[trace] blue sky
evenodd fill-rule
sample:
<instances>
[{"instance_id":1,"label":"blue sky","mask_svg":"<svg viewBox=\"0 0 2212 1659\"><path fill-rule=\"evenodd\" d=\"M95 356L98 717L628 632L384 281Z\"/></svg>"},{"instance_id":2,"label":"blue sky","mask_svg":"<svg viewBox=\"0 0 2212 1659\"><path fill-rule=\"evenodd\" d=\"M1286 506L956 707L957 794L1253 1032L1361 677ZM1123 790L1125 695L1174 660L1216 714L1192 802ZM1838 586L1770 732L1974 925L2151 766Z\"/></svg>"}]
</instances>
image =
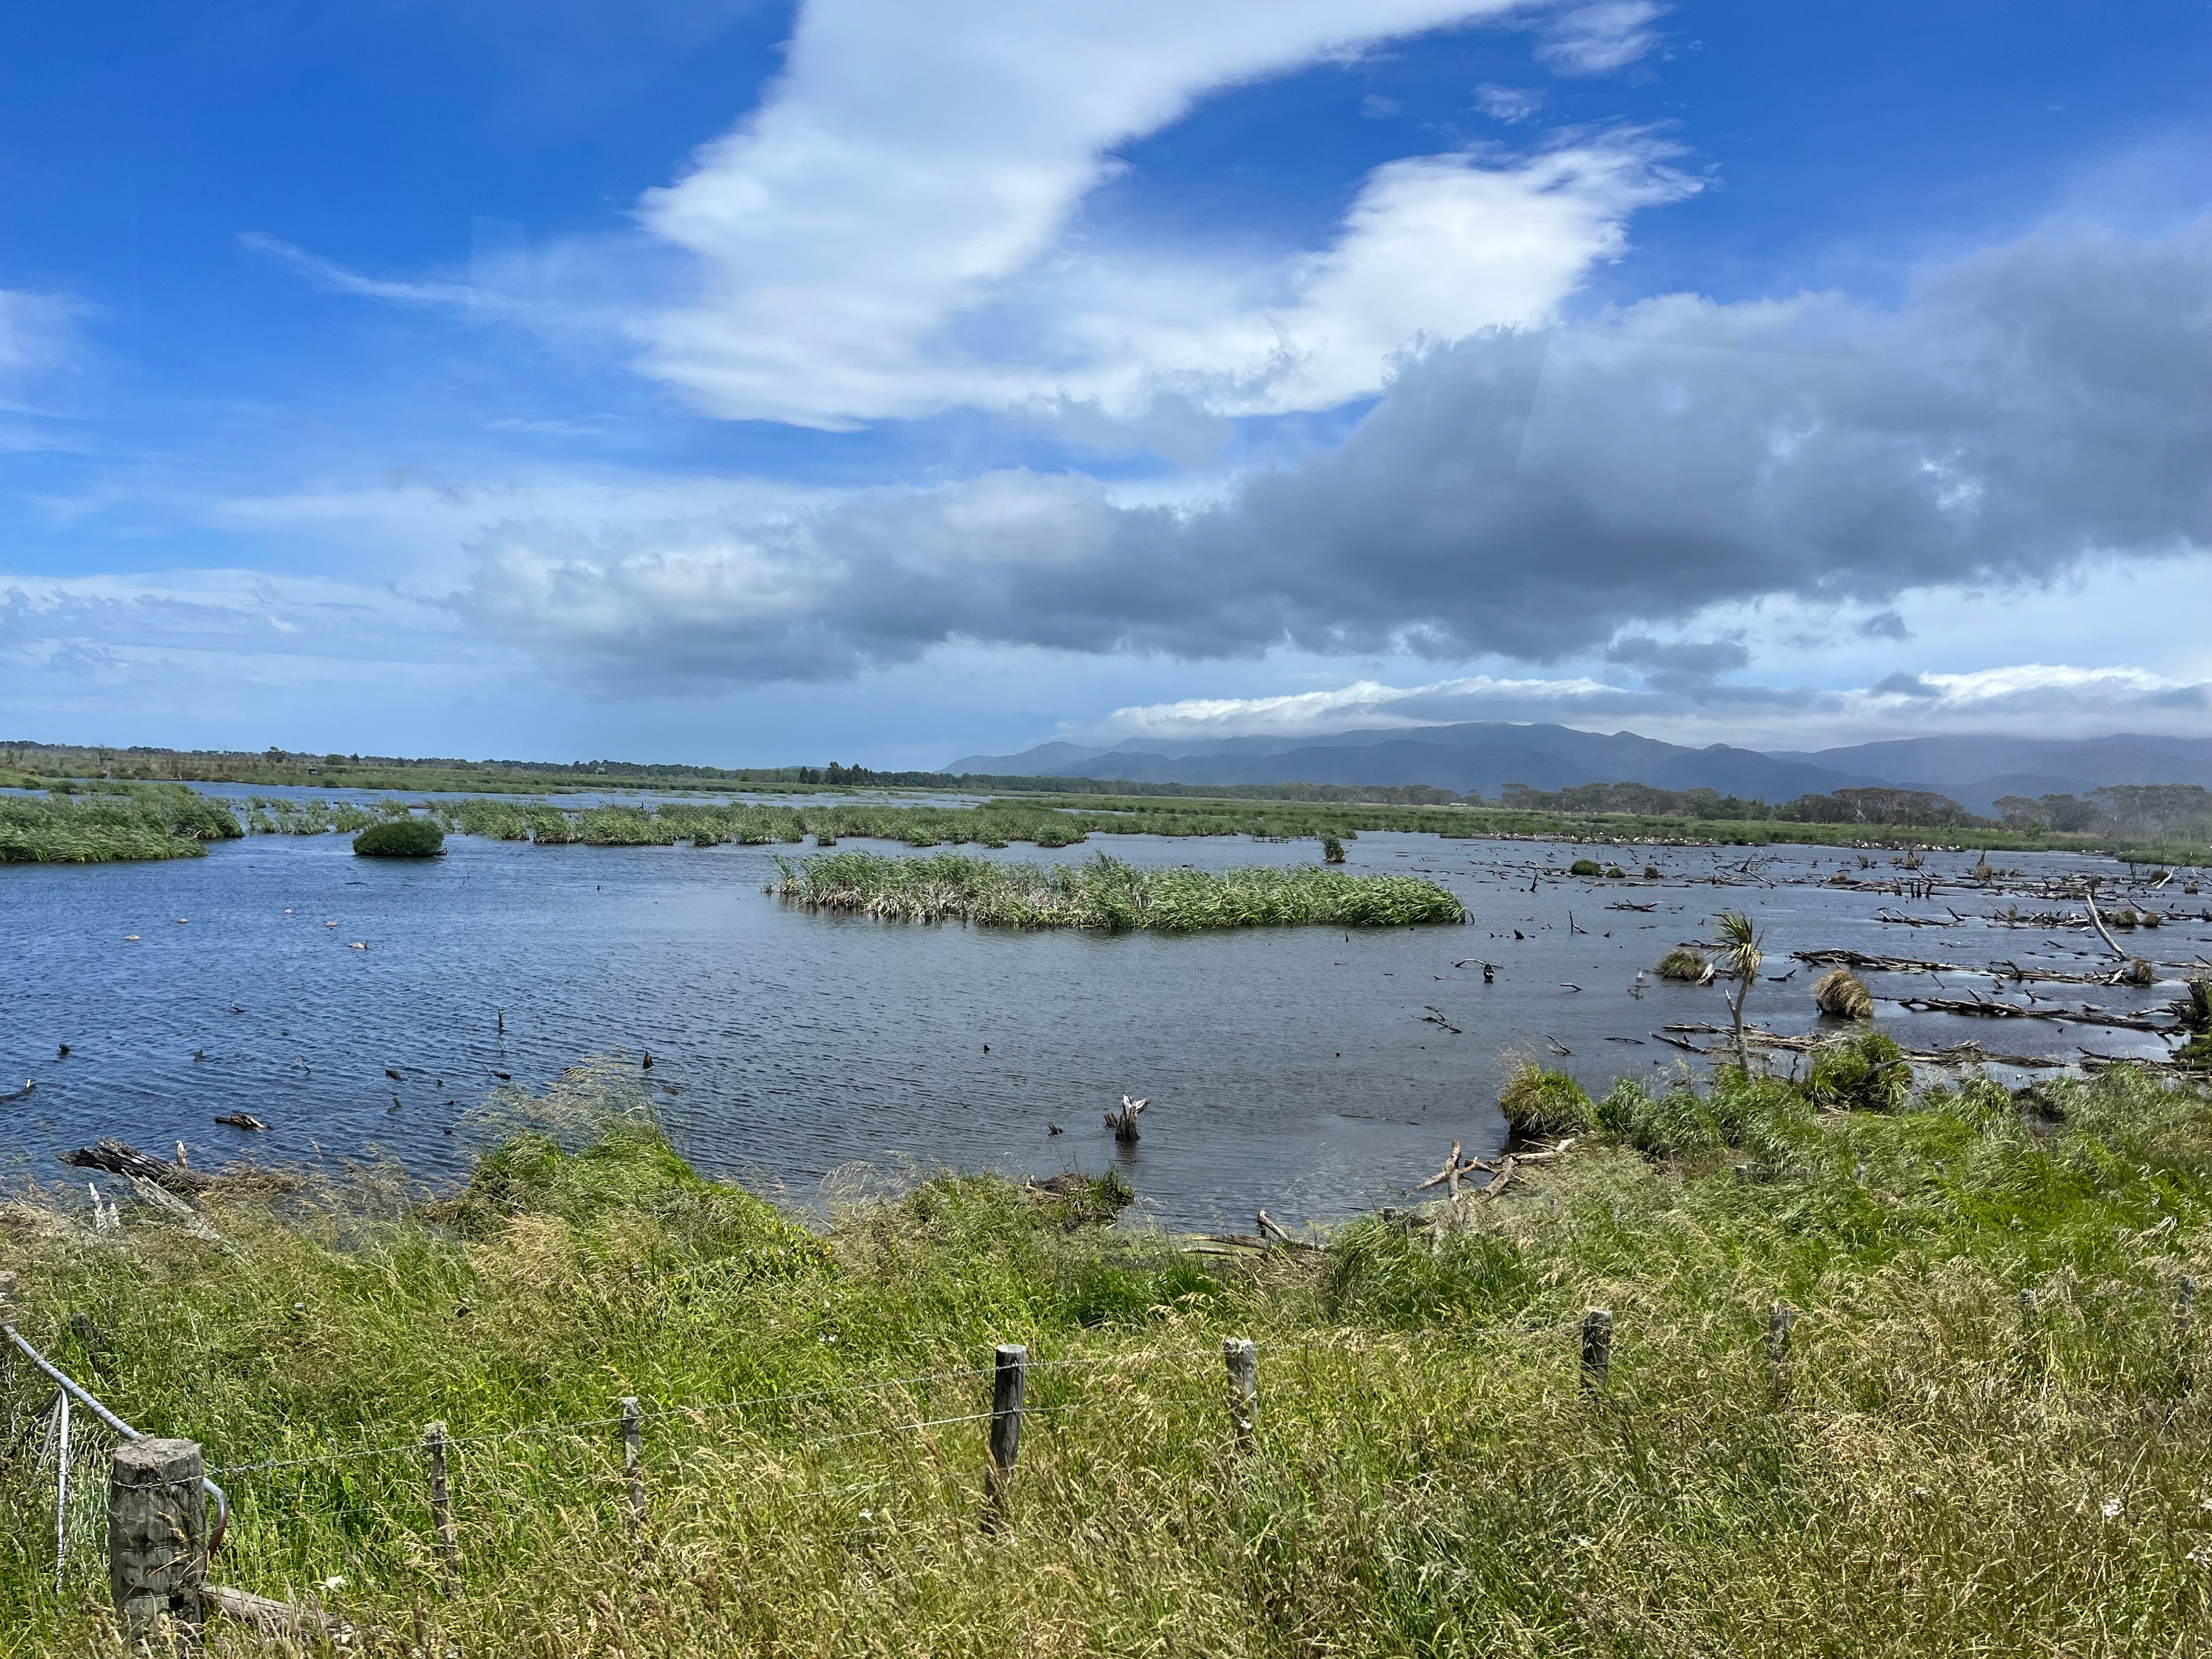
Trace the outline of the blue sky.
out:
<instances>
[{"instance_id":1,"label":"blue sky","mask_svg":"<svg viewBox=\"0 0 2212 1659\"><path fill-rule=\"evenodd\" d=\"M926 764L1055 737L1195 736L1459 718L1528 719L1793 748L1928 731L2206 730L2212 377L2212 5L1497 4L1495 0L1134 0L1082 12L989 0L941 4L397 3L214 4L26 13L0 81L0 737L418 753Z\"/></svg>"}]
</instances>

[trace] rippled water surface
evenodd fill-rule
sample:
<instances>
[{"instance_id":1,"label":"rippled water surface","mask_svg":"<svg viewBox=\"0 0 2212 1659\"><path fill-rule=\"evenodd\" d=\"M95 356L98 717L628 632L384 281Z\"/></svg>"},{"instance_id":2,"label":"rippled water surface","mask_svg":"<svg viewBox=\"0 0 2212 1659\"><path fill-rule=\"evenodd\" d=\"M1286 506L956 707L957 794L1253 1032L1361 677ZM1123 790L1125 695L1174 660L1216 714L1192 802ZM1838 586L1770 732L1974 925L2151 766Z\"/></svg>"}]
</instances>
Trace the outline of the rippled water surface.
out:
<instances>
[{"instance_id":1,"label":"rippled water surface","mask_svg":"<svg viewBox=\"0 0 2212 1659\"><path fill-rule=\"evenodd\" d=\"M547 848L453 837L437 862L359 860L342 837L265 836L216 846L205 860L79 867L0 866L0 933L10 960L0 1087L36 1079L34 1094L0 1107L0 1143L42 1176L55 1149L106 1134L212 1163L240 1151L288 1159L387 1152L423 1175L458 1172L471 1146L449 1129L506 1074L538 1086L588 1053L647 1050L670 1131L701 1165L810 1199L825 1172L854 1161L1094 1173L1118 1158L1148 1210L1171 1225L1249 1224L1253 1211L1314 1218L1389 1199L1437 1166L1451 1138L1487 1152L1503 1138L1495 1092L1510 1052L1538 1049L1594 1087L1688 1059L1653 1036L1668 1021L1726 1021L1719 992L1637 981L1674 944L1708 938L1716 908L1740 904L1766 925L1771 975L1796 948L1839 947L1979 966L2002 960L2088 969L2111 959L2086 932L1992 926L1990 911L2079 909L2014 891L1994 896L1958 884L1975 855L1924 854L1940 891L1925 900L1811 884L1844 863L1862 880L1898 873L1828 848L1590 850L1661 866L1662 883L1551 877L1578 848L1370 833L1350 844L1352 870L1431 872L1466 900L1472 925L1369 933L1302 927L1162 938L894 925L797 912L762 891L776 872L769 849ZM1908 1013L1885 1003L1881 1024L1908 1046L1934 1048L1972 1037L2012 1054L2161 1054L2160 1038L2087 1025ZM1216 866L1310 860L1314 844L1104 836L1058 855ZM2179 881L2156 897L2167 925L2129 939L2172 979L2212 949L2204 899L2180 897ZM1809 969L1756 989L1753 1014L1780 1031L1810 1029ZM2172 982L2148 992L2044 984L2038 994L2114 1012L2156 1007L2178 994ZM1996 993L1988 976L1873 975L1876 994ZM1152 1098L1139 1146L1117 1150L1101 1119L1125 1092ZM2116 863L2007 853L1993 859L2037 878L2090 869L2120 882ZM213 1116L241 1109L268 1122L265 1136L216 1127ZM1915 928L1875 921L1881 907L1948 924Z\"/></svg>"}]
</instances>

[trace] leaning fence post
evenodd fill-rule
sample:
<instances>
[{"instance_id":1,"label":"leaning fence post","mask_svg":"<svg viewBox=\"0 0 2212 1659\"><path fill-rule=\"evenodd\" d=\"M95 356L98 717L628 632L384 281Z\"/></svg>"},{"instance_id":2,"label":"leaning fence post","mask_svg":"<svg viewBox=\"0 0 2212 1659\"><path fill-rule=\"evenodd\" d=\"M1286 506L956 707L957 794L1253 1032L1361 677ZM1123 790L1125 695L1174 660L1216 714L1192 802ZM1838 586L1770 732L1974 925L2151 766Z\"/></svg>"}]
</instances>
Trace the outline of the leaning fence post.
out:
<instances>
[{"instance_id":1,"label":"leaning fence post","mask_svg":"<svg viewBox=\"0 0 2212 1659\"><path fill-rule=\"evenodd\" d=\"M437 1534L445 1592L449 1598L460 1595L460 1557L453 1516L447 1465L448 1435L445 1423L435 1420L426 1426L424 1443L430 1480L430 1498L434 1526Z\"/></svg>"},{"instance_id":2,"label":"leaning fence post","mask_svg":"<svg viewBox=\"0 0 2212 1659\"><path fill-rule=\"evenodd\" d=\"M1237 1443L1241 1447L1249 1446L1254 1432L1257 1392L1256 1348L1251 1339L1224 1338L1223 1346L1224 1358L1231 1383L1230 1415Z\"/></svg>"},{"instance_id":3,"label":"leaning fence post","mask_svg":"<svg viewBox=\"0 0 2212 1659\"><path fill-rule=\"evenodd\" d=\"M626 1395L620 1401L623 1458L630 1516L630 1529L634 1538L642 1532L646 1521L646 1505L642 1472L641 1413L638 1398Z\"/></svg>"},{"instance_id":4,"label":"leaning fence post","mask_svg":"<svg viewBox=\"0 0 2212 1659\"><path fill-rule=\"evenodd\" d=\"M166 1635L164 1626L192 1638L204 1624L208 1546L204 1456L199 1443L189 1440L149 1437L125 1443L112 1455L109 1501L109 1572L111 1589L130 1643L160 1642Z\"/></svg>"},{"instance_id":5,"label":"leaning fence post","mask_svg":"<svg viewBox=\"0 0 2212 1659\"><path fill-rule=\"evenodd\" d=\"M1798 1313L1785 1303L1778 1301L1771 1308L1766 1340L1766 1350L1771 1389L1778 1395L1787 1392L1790 1382L1790 1332Z\"/></svg>"},{"instance_id":6,"label":"leaning fence post","mask_svg":"<svg viewBox=\"0 0 2212 1659\"><path fill-rule=\"evenodd\" d=\"M1024 1345L999 1345L995 1350L993 1401L989 1431L989 1462L987 1472L988 1510L983 1522L986 1531L996 1531L1010 1524L1011 1486L1019 1448L1024 1407L1027 1351Z\"/></svg>"},{"instance_id":7,"label":"leaning fence post","mask_svg":"<svg viewBox=\"0 0 2212 1659\"><path fill-rule=\"evenodd\" d=\"M1586 1395L1599 1391L1607 1382L1613 1329L1613 1316L1611 1310L1595 1308L1587 1310L1583 1325L1580 1376L1581 1390Z\"/></svg>"}]
</instances>

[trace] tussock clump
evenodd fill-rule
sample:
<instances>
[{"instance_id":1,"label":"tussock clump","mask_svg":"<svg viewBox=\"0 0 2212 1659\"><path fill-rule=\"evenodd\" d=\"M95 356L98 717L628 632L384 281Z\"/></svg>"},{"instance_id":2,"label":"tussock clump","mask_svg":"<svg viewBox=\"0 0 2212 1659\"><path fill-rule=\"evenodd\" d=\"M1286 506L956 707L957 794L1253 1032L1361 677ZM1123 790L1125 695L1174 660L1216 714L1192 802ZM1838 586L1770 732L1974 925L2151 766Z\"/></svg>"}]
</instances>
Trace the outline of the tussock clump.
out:
<instances>
[{"instance_id":1,"label":"tussock clump","mask_svg":"<svg viewBox=\"0 0 2212 1659\"><path fill-rule=\"evenodd\" d=\"M1880 1032L1872 1031L1837 1038L1814 1049L1806 1085L1807 1097L1823 1109L1889 1112L1899 1110L1910 1097L1912 1080L1911 1067L1896 1042Z\"/></svg>"},{"instance_id":2,"label":"tussock clump","mask_svg":"<svg viewBox=\"0 0 2212 1659\"><path fill-rule=\"evenodd\" d=\"M359 856L404 858L439 856L443 851L444 830L431 818L409 817L372 825L354 837L353 850Z\"/></svg>"},{"instance_id":3,"label":"tussock clump","mask_svg":"<svg viewBox=\"0 0 2212 1659\"><path fill-rule=\"evenodd\" d=\"M2152 963L2144 957L2131 957L2122 970L2120 977L2123 982L2135 987L2147 987L2156 983L2156 971Z\"/></svg>"},{"instance_id":4,"label":"tussock clump","mask_svg":"<svg viewBox=\"0 0 2212 1659\"><path fill-rule=\"evenodd\" d=\"M1863 1020L1873 1018L1875 1002L1863 983L1847 969L1838 967L1821 977L1813 987L1814 999L1821 1013L1837 1018Z\"/></svg>"},{"instance_id":5,"label":"tussock clump","mask_svg":"<svg viewBox=\"0 0 2212 1659\"><path fill-rule=\"evenodd\" d=\"M1657 971L1662 979L1702 985L1711 981L1716 971L1698 951L1686 947L1679 947L1667 953L1658 965Z\"/></svg>"},{"instance_id":6,"label":"tussock clump","mask_svg":"<svg viewBox=\"0 0 2212 1659\"><path fill-rule=\"evenodd\" d=\"M1585 858L1576 860L1570 867L1570 874L1578 877L1601 877L1604 874L1603 867L1595 860Z\"/></svg>"},{"instance_id":7,"label":"tussock clump","mask_svg":"<svg viewBox=\"0 0 2212 1659\"><path fill-rule=\"evenodd\" d=\"M1340 865L1346 862L1346 853L1342 841L1334 835L1323 835L1321 843L1325 864Z\"/></svg>"},{"instance_id":8,"label":"tussock clump","mask_svg":"<svg viewBox=\"0 0 2212 1659\"><path fill-rule=\"evenodd\" d=\"M1435 882L1407 876L1352 875L1313 866L1211 872L1183 868L1145 868L1101 855L1084 864L1043 867L950 854L913 860L854 851L778 863L783 876L775 890L788 902L811 908L850 912L889 921L934 921L962 919L992 926L1184 931L1257 926L1399 926L1463 922L1466 915L1456 898Z\"/></svg>"},{"instance_id":9,"label":"tussock clump","mask_svg":"<svg viewBox=\"0 0 2212 1659\"><path fill-rule=\"evenodd\" d=\"M1662 1091L1653 1095L1633 1079L1620 1079L1595 1108L1596 1126L1642 1152L1656 1157L1679 1158L1735 1147L1757 1152L1765 1162L1779 1164L1818 1133L1815 1114L1802 1091L1782 1079L1723 1070L1703 1095L1687 1073L1677 1073Z\"/></svg>"},{"instance_id":10,"label":"tussock clump","mask_svg":"<svg viewBox=\"0 0 2212 1659\"><path fill-rule=\"evenodd\" d=\"M1533 1139L1584 1132L1595 1125L1595 1109L1589 1095L1574 1079L1562 1072L1544 1069L1532 1059L1521 1061L1501 1091L1499 1104L1508 1124L1516 1135Z\"/></svg>"}]
</instances>

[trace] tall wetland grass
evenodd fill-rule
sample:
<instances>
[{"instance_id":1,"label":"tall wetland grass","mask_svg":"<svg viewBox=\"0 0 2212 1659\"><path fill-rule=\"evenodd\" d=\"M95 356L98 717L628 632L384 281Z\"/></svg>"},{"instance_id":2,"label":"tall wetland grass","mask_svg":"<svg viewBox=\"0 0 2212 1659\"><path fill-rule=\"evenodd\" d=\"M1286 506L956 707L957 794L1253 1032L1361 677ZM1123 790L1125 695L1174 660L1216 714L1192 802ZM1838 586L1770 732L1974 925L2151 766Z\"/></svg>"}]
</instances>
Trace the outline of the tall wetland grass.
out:
<instances>
[{"instance_id":1,"label":"tall wetland grass","mask_svg":"<svg viewBox=\"0 0 2212 1659\"><path fill-rule=\"evenodd\" d=\"M630 1067L583 1068L518 1114L460 1191L428 1194L387 1170L362 1170L283 1194L240 1181L203 1200L220 1247L128 1200L120 1231L91 1232L62 1201L29 1193L0 1215L26 1332L136 1422L202 1440L236 1505L220 1579L342 1613L375 1651L523 1655L1713 1655L2200 1654L2212 1602L2212 1423L2201 1328L2173 1318L2176 1282L2212 1267L2212 1109L2203 1092L2126 1072L2042 1087L2032 1111L1990 1083L1920 1092L1890 1113L1784 1114L1709 1101L1705 1121L1741 1126L1788 1116L1788 1173L1746 1182L1727 1146L1661 1156L1599 1127L1451 1225L1443 1209L1343 1223L1313 1251L1197 1256L1169 1235L1099 1230L1082 1200L952 1174L887 1194L857 1185L807 1219L692 1172L652 1125ZM34 1468L45 1381L21 1364L3 1373L10 1434L0 1474L0 1653L118 1655L93 1539L53 1587L52 1467ZM1030 1346L1030 1409L1007 1528L985 1532L982 1471L992 1345ZM462 1577L443 1595L416 1443L426 1419L450 1424ZM644 1401L649 1525L629 1534L613 1406L626 1393ZM1258 1341L1261 1395L1249 1448L1231 1433L1218 1345L1229 1334ZM1576 1327L1594 1304L1618 1322L1608 1383L1577 1388ZM1784 1368L1771 1369L1763 1338L1776 1299L1799 1310Z\"/></svg>"},{"instance_id":2,"label":"tall wetland grass","mask_svg":"<svg viewBox=\"0 0 2212 1659\"><path fill-rule=\"evenodd\" d=\"M971 921L986 926L1180 932L1244 927L1311 925L1379 927L1462 922L1466 915L1459 901L1439 884L1412 876L1353 875L1312 866L1209 871L1137 866L1100 854L1079 863L1048 866L947 854L925 858L887 856L854 849L778 861L782 878L775 890L785 901L809 908L853 913L892 921Z\"/></svg>"},{"instance_id":3,"label":"tall wetland grass","mask_svg":"<svg viewBox=\"0 0 2212 1659\"><path fill-rule=\"evenodd\" d=\"M204 856L209 841L238 837L245 832L224 806L182 785L130 783L47 796L0 796L0 862L98 862Z\"/></svg>"}]
</instances>

